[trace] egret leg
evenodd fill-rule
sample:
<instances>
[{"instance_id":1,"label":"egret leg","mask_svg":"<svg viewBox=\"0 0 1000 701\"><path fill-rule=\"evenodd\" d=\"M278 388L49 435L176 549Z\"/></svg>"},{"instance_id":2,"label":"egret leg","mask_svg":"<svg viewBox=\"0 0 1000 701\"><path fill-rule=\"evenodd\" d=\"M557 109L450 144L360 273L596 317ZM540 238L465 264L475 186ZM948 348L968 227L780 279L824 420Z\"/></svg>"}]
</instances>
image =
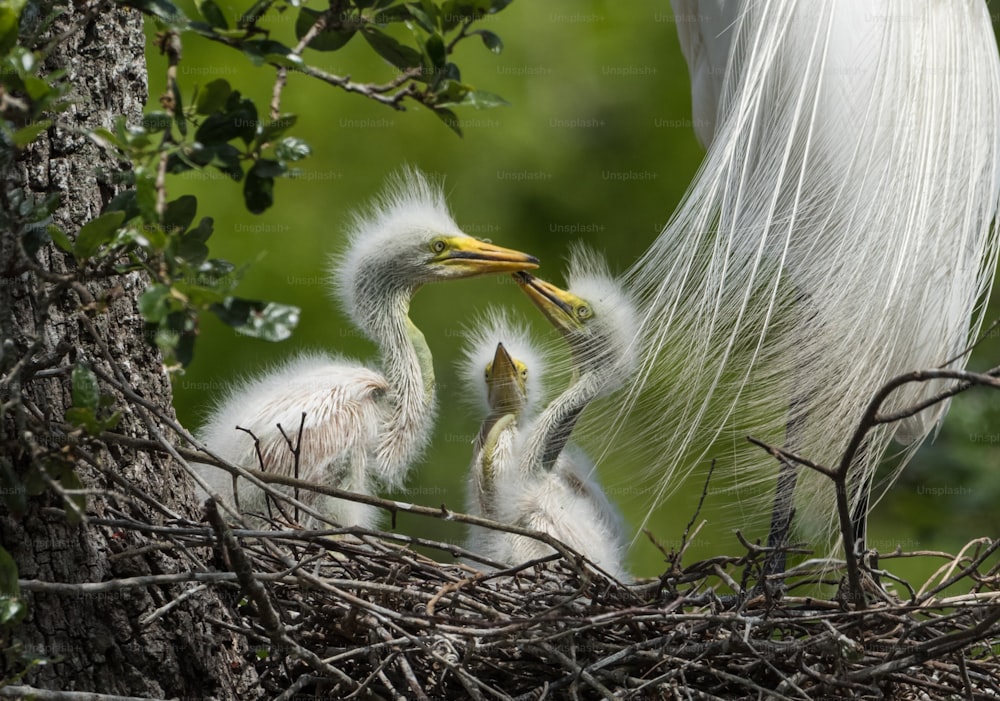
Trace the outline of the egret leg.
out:
<instances>
[{"instance_id":1,"label":"egret leg","mask_svg":"<svg viewBox=\"0 0 1000 701\"><path fill-rule=\"evenodd\" d=\"M784 549L787 545L794 513L794 494L798 476L798 466L784 460L780 464L772 512L771 524L768 537L768 548L774 548L764 565L763 573L766 577L783 573L786 568L786 554ZM793 397L789 405L786 427L785 445L796 453L805 443L805 432L808 409L812 396L808 382L802 382L797 386L808 388ZM814 323L816 311L809 294L799 290L794 293L794 308L804 323ZM807 380L810 376L807 364L800 358L794 362L793 377L798 380Z\"/></svg>"},{"instance_id":2,"label":"egret leg","mask_svg":"<svg viewBox=\"0 0 1000 701\"><path fill-rule=\"evenodd\" d=\"M796 466L789 462L783 460L780 465L772 510L772 516L768 539L768 547L777 549L771 552L764 566L764 576L782 574L786 567L786 554L783 549L787 544L791 525L794 514L794 493L798 475ZM806 401L802 397L793 401L786 427L786 444L793 448L800 443L799 438L804 428L805 414L798 408L805 405Z\"/></svg>"}]
</instances>

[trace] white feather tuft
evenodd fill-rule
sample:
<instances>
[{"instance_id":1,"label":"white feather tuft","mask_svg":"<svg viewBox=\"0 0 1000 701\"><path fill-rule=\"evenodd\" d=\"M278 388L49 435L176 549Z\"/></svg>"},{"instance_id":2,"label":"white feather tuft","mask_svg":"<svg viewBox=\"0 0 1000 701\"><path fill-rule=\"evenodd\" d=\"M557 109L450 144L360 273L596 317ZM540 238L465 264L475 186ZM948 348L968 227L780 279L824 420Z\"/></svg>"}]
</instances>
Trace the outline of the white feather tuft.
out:
<instances>
[{"instance_id":1,"label":"white feather tuft","mask_svg":"<svg viewBox=\"0 0 1000 701\"><path fill-rule=\"evenodd\" d=\"M370 262L386 258L384 252L399 244L405 237L431 234L454 235L465 235L454 221L447 204L441 183L433 180L414 167L403 167L388 178L381 192L365 208L352 213L344 252L332 258L330 266L332 288L343 309L352 315L353 320L358 327L367 330L370 324L370 315L379 311L369 310L358 297L360 276L370 267Z\"/></svg>"},{"instance_id":2,"label":"white feather tuft","mask_svg":"<svg viewBox=\"0 0 1000 701\"><path fill-rule=\"evenodd\" d=\"M540 352L528 326L524 321L516 319L507 309L491 308L466 329L466 341L463 348L463 354L458 363L459 374L474 409L480 411L490 411L484 374L486 368L494 357L498 343L503 343L511 357L524 363L527 368L526 396L530 399L526 412L529 417L545 393L543 385L546 372L545 356Z\"/></svg>"}]
</instances>

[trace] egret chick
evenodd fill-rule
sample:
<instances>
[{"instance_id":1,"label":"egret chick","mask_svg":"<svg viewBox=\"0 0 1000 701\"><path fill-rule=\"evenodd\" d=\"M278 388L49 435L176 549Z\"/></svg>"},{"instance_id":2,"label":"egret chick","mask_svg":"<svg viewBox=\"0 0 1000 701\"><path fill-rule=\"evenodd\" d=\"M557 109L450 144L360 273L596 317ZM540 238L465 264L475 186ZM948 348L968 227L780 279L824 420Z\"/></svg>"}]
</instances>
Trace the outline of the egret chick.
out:
<instances>
[{"instance_id":1,"label":"egret chick","mask_svg":"<svg viewBox=\"0 0 1000 701\"><path fill-rule=\"evenodd\" d=\"M402 483L409 467L426 446L436 413L433 364L425 337L408 317L411 297L426 283L537 268L537 258L484 242L463 233L451 217L441 188L432 184L417 170L407 169L396 175L367 211L354 215L347 249L332 268L334 283L342 305L359 329L378 345L381 359L372 367L326 354L303 355L233 389L215 405L200 436L217 456L245 467L259 466L254 440L237 425L256 435L265 471L294 476L295 458L278 426L295 442L303 413L298 478L371 495L376 484L390 488ZM377 515L374 507L304 491L299 499L337 524L372 526ZM239 506L244 513L265 511L265 492L243 480L238 486ZM202 477L228 500L233 500L233 479L226 471L202 465ZM305 519L304 526L316 525L313 519Z\"/></svg>"},{"instance_id":2,"label":"egret chick","mask_svg":"<svg viewBox=\"0 0 1000 701\"><path fill-rule=\"evenodd\" d=\"M499 521L546 532L575 549L616 578L630 579L622 564L625 542L624 521L595 480L595 466L581 451L566 444L579 417L590 402L623 386L634 371L637 357L632 344L637 324L633 304L597 258L578 250L571 261L570 286L578 295L528 275L518 274L518 282L569 343L575 378L569 387L546 407L536 420L530 421L522 439L515 419L509 414L496 420L483 443L481 475L492 477L492 491L481 488L478 495L493 496L492 513L482 513ZM551 554L551 547L531 538L491 531L473 534L471 544L498 561L515 564ZM498 348L490 380L496 387L514 387L515 402L518 390L517 363L504 361L502 350ZM509 444L516 446L516 470L507 466ZM527 414L534 398L527 395ZM498 395L509 398L510 391Z\"/></svg>"},{"instance_id":3,"label":"egret chick","mask_svg":"<svg viewBox=\"0 0 1000 701\"><path fill-rule=\"evenodd\" d=\"M503 313L491 310L487 317L474 327L459 365L462 382L475 396L475 409L488 412L474 443L473 460L469 471L466 509L468 513L496 519L495 484L519 472L516 463L517 427L530 420L537 411L543 392L544 361L526 326Z\"/></svg>"}]
</instances>

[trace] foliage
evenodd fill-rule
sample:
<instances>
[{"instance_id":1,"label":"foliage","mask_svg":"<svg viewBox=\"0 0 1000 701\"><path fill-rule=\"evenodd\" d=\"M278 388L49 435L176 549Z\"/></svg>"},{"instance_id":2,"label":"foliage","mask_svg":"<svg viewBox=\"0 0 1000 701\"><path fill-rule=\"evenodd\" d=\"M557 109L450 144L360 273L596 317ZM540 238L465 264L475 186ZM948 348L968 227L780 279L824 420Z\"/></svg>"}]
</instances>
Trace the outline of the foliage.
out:
<instances>
[{"instance_id":1,"label":"foliage","mask_svg":"<svg viewBox=\"0 0 1000 701\"><path fill-rule=\"evenodd\" d=\"M400 109L407 97L427 106L457 132L461 133L452 106L488 107L503 104L503 99L462 82L458 66L448 59L459 41L476 34L492 52L501 50L502 42L493 32L469 29L477 19L503 9L511 0L452 0L409 4L358 0L350 5L333 2L323 13L290 3L261 0L232 22L213 0L198 3L201 19L192 20L169 0L136 0L126 3L150 15L164 27L159 48L170 57L167 92L160 98L160 109L147 112L141 125L130 125L120 117L111 129L95 129L90 137L130 166L107 176L113 185L127 187L72 237L51 221L59 202L56 195L39 202L20 187L5 192L9 205L0 224L23 230L24 251L32 257L50 241L77 258L83 276L109 277L142 270L153 281L139 302L150 340L159 345L171 367L183 367L192 361L201 313L209 312L246 335L273 341L286 340L298 322L299 310L289 305L244 299L233 294L241 272L230 262L209 256L207 243L213 232L213 218L205 216L196 221L197 199L190 195L167 201L166 174L213 169L242 185L245 207L259 215L274 204L276 178L296 176L296 163L310 154L309 144L287 133L296 125L297 115L281 113L278 107L287 69L291 68ZM45 115L67 108L67 87L62 72L42 73L44 52L30 49L57 13L37 27L34 35L17 42L23 1L0 7L0 166L11 164L15 155L52 125ZM181 57L180 33L192 33L241 51L257 64L279 69L270 115L222 78L194 88L187 102L175 77ZM336 51L357 34L361 34L373 51L400 71L400 77L386 86L358 84L307 66L302 53ZM299 44L293 49L275 40L260 26L269 13L296 9ZM401 23L411 31L418 48L400 42L385 31L385 26Z\"/></svg>"},{"instance_id":2,"label":"foliage","mask_svg":"<svg viewBox=\"0 0 1000 701\"><path fill-rule=\"evenodd\" d=\"M498 54L504 46L499 36L486 29L470 29L477 20L505 9L513 0L458 0L403 2L392 0L331 0L327 9L322 11L302 6L301 0L260 0L238 17L229 17L215 0L202 0L197 3L198 18L192 18L170 0L122 0L126 4L144 12L172 32L195 34L241 52L256 65L268 64L282 71L294 70L349 91L357 92L401 110L407 98L428 107L460 136L463 131L452 108L460 106L486 108L507 104L500 96L476 88L462 79L460 68L450 58L459 42L477 35L488 50ZM358 34L374 52L398 71L398 78L385 85L358 84L345 77L333 75L306 61L317 54L341 50ZM274 38L266 27L268 18L286 12L296 12L294 47ZM392 30L400 25L407 28L411 42L405 43L394 36Z\"/></svg>"}]
</instances>

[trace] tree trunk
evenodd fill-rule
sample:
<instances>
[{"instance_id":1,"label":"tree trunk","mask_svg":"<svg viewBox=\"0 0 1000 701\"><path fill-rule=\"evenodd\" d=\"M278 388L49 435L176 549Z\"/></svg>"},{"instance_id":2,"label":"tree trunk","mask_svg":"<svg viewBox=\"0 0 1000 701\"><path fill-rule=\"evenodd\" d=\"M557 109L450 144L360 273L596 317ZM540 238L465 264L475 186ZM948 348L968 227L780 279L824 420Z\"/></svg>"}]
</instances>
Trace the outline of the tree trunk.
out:
<instances>
[{"instance_id":1,"label":"tree trunk","mask_svg":"<svg viewBox=\"0 0 1000 701\"><path fill-rule=\"evenodd\" d=\"M226 605L210 590L190 598L151 621L142 620L194 584L130 588L102 593L57 593L32 589L31 581L75 583L204 569L197 561L207 553L154 547L138 531L93 524L94 520L133 517L156 524L169 524L171 514L197 518L197 505L186 473L167 457L126 449L75 433L62 419L71 402L71 368L79 362L93 368L99 378L113 377L150 403L145 408L101 379L100 392L114 397L113 409L123 414L117 432L143 439L168 430L150 415L158 409L172 419L171 390L158 351L145 340L136 301L147 283L138 273L92 280L74 288L59 285L56 276L75 270L74 259L52 245L43 246L33 266L19 244L24 230L6 226L0 229L0 331L0 399L2 403L0 464L21 491L31 470L69 461L86 490L86 523L73 525L66 512L66 501L52 488L27 492L25 509L0 515L0 543L14 558L29 612L20 624L3 631L4 678L9 682L28 666L28 673L15 683L44 688L154 697L189 696L245 698L256 682L254 670L242 667L245 642L216 640L206 619L232 620ZM62 196L54 221L72 236L121 189L110 176L122 168L90 141L85 130L109 126L120 113L133 123L140 119L147 92L141 15L107 3L89 8L73 2L45 36L59 40L46 65L47 70L66 69L72 107L54 118L54 126L9 164L0 189L0 207L12 212L12 193L20 187L41 198L56 191ZM51 10L50 4L30 4L22 16L22 34ZM29 666L30 658L48 659L48 664ZM153 495L164 509L139 494ZM73 486L72 478L63 477L62 487ZM44 297L60 289L50 304Z\"/></svg>"}]
</instances>

